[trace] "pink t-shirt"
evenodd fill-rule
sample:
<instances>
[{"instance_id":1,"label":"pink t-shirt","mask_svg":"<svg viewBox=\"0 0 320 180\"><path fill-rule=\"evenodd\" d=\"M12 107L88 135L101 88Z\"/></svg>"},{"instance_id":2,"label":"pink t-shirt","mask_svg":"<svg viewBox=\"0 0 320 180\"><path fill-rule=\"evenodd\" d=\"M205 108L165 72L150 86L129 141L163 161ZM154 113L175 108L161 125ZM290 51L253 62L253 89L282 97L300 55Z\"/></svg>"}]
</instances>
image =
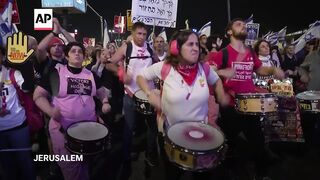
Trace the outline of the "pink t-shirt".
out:
<instances>
[{"instance_id":1,"label":"pink t-shirt","mask_svg":"<svg viewBox=\"0 0 320 180\"><path fill-rule=\"evenodd\" d=\"M244 93L255 92L255 86L252 80L252 75L254 71L255 71L262 66L261 62L255 54L252 55L251 51L248 48L246 52L241 54L234 49L231 45L227 45L228 55L228 62L226 68L231 68L235 69L236 73L235 77L231 79L228 80L224 79L223 80L224 87L227 92L231 92L232 91L235 93ZM212 65L216 66L218 68L216 69L221 69L223 58L223 54L222 50L217 53L210 53L208 56L208 62ZM231 101L230 105L234 105L234 101L232 98L232 103Z\"/></svg>"},{"instance_id":2,"label":"pink t-shirt","mask_svg":"<svg viewBox=\"0 0 320 180\"><path fill-rule=\"evenodd\" d=\"M59 91L58 95L53 98L53 103L55 107L59 107L62 117L59 122L60 122L64 129L68 129L66 128L73 123L81 121L96 121L95 107L95 103L93 98L96 94L96 87L93 75L89 70L83 68L80 74L74 74L69 71L68 70L66 65L57 64L56 68L58 71L60 80L60 84Z\"/></svg>"}]
</instances>

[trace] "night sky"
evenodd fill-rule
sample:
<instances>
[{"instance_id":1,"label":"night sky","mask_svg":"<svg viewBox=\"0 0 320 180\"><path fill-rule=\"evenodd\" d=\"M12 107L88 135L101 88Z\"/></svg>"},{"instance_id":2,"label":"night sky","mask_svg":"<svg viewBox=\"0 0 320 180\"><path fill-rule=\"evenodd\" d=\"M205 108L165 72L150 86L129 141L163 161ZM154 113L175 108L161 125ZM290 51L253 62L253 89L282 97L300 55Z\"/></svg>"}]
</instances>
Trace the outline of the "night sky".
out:
<instances>
[{"instance_id":1,"label":"night sky","mask_svg":"<svg viewBox=\"0 0 320 180\"><path fill-rule=\"evenodd\" d=\"M231 0L231 19L238 17L245 19L254 13L254 22L260 23L260 35L267 32L269 30L278 31L285 26L288 26L287 33L295 32L296 31L307 28L309 24L320 19L319 7L315 5L316 0L293 1L271 0L266 1L258 0ZM222 33L227 23L227 5L226 0L179 0L178 4L177 27L180 28L185 28L184 20L189 19L190 28L200 29L202 25L211 20L212 22L212 32L220 34ZM79 37L85 36L100 38L100 19L87 7L87 14L68 15L68 22L69 26L65 29L72 31L77 28L79 32ZM131 0L87 0L93 8L108 21L109 28L113 28L113 15L125 15L127 9L131 9ZM19 8L21 23L17 28L38 38L42 38L47 32L33 31L33 8L41 8L41 0L17 0ZM172 29L168 29L169 36L174 30ZM160 27L155 30L160 31Z\"/></svg>"}]
</instances>

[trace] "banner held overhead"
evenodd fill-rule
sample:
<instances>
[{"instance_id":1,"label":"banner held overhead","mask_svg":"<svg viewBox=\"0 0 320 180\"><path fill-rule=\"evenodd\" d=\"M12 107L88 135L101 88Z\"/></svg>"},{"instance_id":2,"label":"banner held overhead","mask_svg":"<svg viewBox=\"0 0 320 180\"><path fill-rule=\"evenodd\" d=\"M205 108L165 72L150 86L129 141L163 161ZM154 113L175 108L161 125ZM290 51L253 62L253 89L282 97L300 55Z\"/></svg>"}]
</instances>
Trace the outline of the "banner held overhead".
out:
<instances>
[{"instance_id":1,"label":"banner held overhead","mask_svg":"<svg viewBox=\"0 0 320 180\"><path fill-rule=\"evenodd\" d=\"M176 22L177 12L178 0L150 0L146 1L136 0L132 0L132 21L135 22L139 21L143 22L148 25L153 25L155 24L157 26L175 28L176 26Z\"/></svg>"}]
</instances>

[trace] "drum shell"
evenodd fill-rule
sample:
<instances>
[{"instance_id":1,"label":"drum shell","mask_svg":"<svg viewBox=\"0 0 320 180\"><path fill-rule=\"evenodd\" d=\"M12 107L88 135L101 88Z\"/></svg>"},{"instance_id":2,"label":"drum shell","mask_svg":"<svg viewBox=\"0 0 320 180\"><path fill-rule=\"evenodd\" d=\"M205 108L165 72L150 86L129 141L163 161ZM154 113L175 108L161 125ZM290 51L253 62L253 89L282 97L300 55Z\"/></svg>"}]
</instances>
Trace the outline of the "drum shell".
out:
<instances>
[{"instance_id":1,"label":"drum shell","mask_svg":"<svg viewBox=\"0 0 320 180\"><path fill-rule=\"evenodd\" d=\"M137 97L135 92L133 99L134 97L134 102L136 107L136 111L137 111L142 114L147 115L151 115L155 114L155 111L151 104L147 101L149 100L142 99Z\"/></svg>"},{"instance_id":2,"label":"drum shell","mask_svg":"<svg viewBox=\"0 0 320 180\"><path fill-rule=\"evenodd\" d=\"M315 114L320 113L320 100L311 100L301 99L297 98L298 104L299 104L299 108L301 113L313 113Z\"/></svg>"},{"instance_id":3,"label":"drum shell","mask_svg":"<svg viewBox=\"0 0 320 180\"><path fill-rule=\"evenodd\" d=\"M300 93L296 95L296 98L298 102L300 111L302 113L320 113L320 91L306 91L301 93Z\"/></svg>"},{"instance_id":4,"label":"drum shell","mask_svg":"<svg viewBox=\"0 0 320 180\"><path fill-rule=\"evenodd\" d=\"M170 162L171 162L178 167L185 170L198 172L207 171L218 166L225 158L225 156L227 149L227 144L224 142L219 146L210 150L203 151L191 149L188 149L178 145L175 143L166 135L164 139L164 148ZM224 138L223 132L219 131L223 136ZM200 165L200 161L201 163L203 165Z\"/></svg>"},{"instance_id":5,"label":"drum shell","mask_svg":"<svg viewBox=\"0 0 320 180\"><path fill-rule=\"evenodd\" d=\"M110 131L108 131L108 134L104 137L99 139L93 140L81 140L71 136L67 133L65 133L66 142L65 145L66 149L73 153L77 154L86 155L95 155L101 153L106 150L109 149L110 145ZM102 124L102 125L106 126L103 124Z\"/></svg>"},{"instance_id":6,"label":"drum shell","mask_svg":"<svg viewBox=\"0 0 320 180\"><path fill-rule=\"evenodd\" d=\"M256 115L263 115L277 112L278 110L278 100L276 96L274 94L270 93L244 93L240 94L236 94L235 106L236 111L241 114Z\"/></svg>"}]
</instances>

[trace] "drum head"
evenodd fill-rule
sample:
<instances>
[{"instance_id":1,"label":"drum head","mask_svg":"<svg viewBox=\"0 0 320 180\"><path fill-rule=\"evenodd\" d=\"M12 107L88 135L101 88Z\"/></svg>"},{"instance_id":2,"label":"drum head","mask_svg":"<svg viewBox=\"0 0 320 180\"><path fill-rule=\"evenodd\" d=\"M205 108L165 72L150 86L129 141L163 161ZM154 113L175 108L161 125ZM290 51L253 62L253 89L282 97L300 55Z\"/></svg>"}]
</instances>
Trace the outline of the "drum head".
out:
<instances>
[{"instance_id":1,"label":"drum head","mask_svg":"<svg viewBox=\"0 0 320 180\"><path fill-rule=\"evenodd\" d=\"M79 140L86 141L91 141L98 140L104 138L108 135L108 129L103 125L99 123L95 122L80 122L78 123L72 124L67 130L67 134L72 137Z\"/></svg>"},{"instance_id":2,"label":"drum head","mask_svg":"<svg viewBox=\"0 0 320 180\"><path fill-rule=\"evenodd\" d=\"M139 90L135 92L134 96L140 99L145 100L147 101L148 99L146 95L142 90Z\"/></svg>"},{"instance_id":3,"label":"drum head","mask_svg":"<svg viewBox=\"0 0 320 180\"><path fill-rule=\"evenodd\" d=\"M320 100L320 91L307 91L297 94L297 96L295 96L299 99L306 100Z\"/></svg>"},{"instance_id":4,"label":"drum head","mask_svg":"<svg viewBox=\"0 0 320 180\"><path fill-rule=\"evenodd\" d=\"M224 143L224 137L222 133L218 130L209 125L198 122L183 122L175 124L168 129L167 134L168 138L174 143L179 146L192 150L199 151L205 151L212 150L220 146Z\"/></svg>"}]
</instances>

